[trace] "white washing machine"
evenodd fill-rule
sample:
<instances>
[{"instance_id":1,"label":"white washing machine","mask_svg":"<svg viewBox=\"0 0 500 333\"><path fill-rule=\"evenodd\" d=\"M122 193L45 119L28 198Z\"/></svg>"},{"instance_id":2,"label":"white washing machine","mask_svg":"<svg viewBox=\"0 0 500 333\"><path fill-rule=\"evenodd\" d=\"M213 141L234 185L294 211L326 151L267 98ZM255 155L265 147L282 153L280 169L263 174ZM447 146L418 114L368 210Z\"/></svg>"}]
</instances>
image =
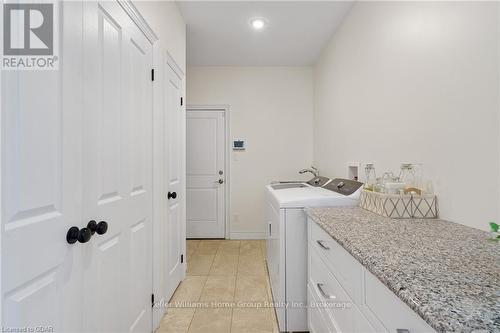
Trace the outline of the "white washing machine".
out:
<instances>
[{"instance_id":1,"label":"white washing machine","mask_svg":"<svg viewBox=\"0 0 500 333\"><path fill-rule=\"evenodd\" d=\"M293 184L272 184L266 186L266 195L267 203L266 218L269 225L267 244L267 264L269 273L274 304L279 326L280 332L308 331L307 322L307 225L307 220L303 207L354 206L359 204L359 194L362 183L344 179L330 179L321 177L314 179L307 183Z\"/></svg>"}]
</instances>

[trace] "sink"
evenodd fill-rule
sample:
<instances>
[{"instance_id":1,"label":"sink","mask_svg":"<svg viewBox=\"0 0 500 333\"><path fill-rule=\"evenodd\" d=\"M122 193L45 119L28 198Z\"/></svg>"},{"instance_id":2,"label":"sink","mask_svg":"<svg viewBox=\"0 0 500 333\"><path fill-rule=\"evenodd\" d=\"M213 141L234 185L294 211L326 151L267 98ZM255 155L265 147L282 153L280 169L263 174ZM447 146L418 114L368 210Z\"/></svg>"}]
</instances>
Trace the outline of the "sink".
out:
<instances>
[{"instance_id":1,"label":"sink","mask_svg":"<svg viewBox=\"0 0 500 333\"><path fill-rule=\"evenodd\" d=\"M281 189L300 188L309 187L308 185L301 183L281 183L280 181L280 183L272 185L271 184L272 189L277 190Z\"/></svg>"}]
</instances>

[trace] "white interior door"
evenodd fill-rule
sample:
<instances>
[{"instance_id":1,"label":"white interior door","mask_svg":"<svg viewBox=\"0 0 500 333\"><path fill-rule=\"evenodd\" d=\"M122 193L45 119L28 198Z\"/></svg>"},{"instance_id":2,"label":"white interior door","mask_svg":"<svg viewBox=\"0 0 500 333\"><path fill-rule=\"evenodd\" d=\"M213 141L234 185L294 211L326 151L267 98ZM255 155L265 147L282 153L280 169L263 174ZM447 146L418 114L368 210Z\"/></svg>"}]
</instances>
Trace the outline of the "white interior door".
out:
<instances>
[{"instance_id":1,"label":"white interior door","mask_svg":"<svg viewBox=\"0 0 500 333\"><path fill-rule=\"evenodd\" d=\"M59 34L60 46L60 69L56 71L2 71L1 112L1 168L2 274L1 279L2 303L1 328L50 327L59 332L78 330L81 323L81 301L78 297L81 293L81 267L77 261L81 248L79 243L71 245L66 242L66 231L72 226L80 226L81 218L80 146L81 62L81 3L63 2L55 15L61 15Z\"/></svg>"},{"instance_id":2,"label":"white interior door","mask_svg":"<svg viewBox=\"0 0 500 333\"><path fill-rule=\"evenodd\" d=\"M89 243L84 245L84 330L95 332L147 332L151 332L152 250L152 85L150 74L152 66L152 45L117 2L103 1L99 2L85 2L84 7L84 70L85 76L84 99L85 105L83 139L83 210L87 221L105 221L108 225L107 233L100 235L96 232Z\"/></svg>"},{"instance_id":3,"label":"white interior door","mask_svg":"<svg viewBox=\"0 0 500 333\"><path fill-rule=\"evenodd\" d=\"M182 80L178 73L174 70L167 56L165 56L163 65L164 71L164 97L166 129L164 138L166 150L164 165L166 166L166 182L165 187L166 213L167 217L163 229L165 233L163 238L167 247L166 251L167 255L164 276L166 300L170 299L184 275L185 268L183 252L185 240L184 236L183 207L183 200L182 196L184 195L182 170L183 166L182 160L184 155L182 152L183 140L182 141L183 125L182 119L183 109L181 98L182 86Z\"/></svg>"},{"instance_id":4,"label":"white interior door","mask_svg":"<svg viewBox=\"0 0 500 333\"><path fill-rule=\"evenodd\" d=\"M187 238L225 238L225 232L225 128L224 111L188 110L187 115L187 201L186 207L187 217Z\"/></svg>"}]
</instances>

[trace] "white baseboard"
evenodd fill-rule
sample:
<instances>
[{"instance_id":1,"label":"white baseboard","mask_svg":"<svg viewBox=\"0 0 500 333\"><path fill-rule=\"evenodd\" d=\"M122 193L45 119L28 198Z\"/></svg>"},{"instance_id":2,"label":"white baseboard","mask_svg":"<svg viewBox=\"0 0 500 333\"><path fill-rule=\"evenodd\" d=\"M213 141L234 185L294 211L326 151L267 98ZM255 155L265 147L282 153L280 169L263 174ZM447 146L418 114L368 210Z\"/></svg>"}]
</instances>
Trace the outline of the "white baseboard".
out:
<instances>
[{"instance_id":1,"label":"white baseboard","mask_svg":"<svg viewBox=\"0 0 500 333\"><path fill-rule=\"evenodd\" d=\"M239 240L260 240L268 238L266 232L231 232L230 235L230 239Z\"/></svg>"}]
</instances>

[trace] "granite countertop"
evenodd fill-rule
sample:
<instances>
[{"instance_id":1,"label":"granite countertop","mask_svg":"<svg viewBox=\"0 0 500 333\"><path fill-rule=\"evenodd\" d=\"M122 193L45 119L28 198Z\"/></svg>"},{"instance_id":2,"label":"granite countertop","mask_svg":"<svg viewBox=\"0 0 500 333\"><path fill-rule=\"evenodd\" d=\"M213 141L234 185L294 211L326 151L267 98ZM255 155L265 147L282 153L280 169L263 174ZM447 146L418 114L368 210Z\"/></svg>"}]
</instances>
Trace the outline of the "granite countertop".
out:
<instances>
[{"instance_id":1,"label":"granite countertop","mask_svg":"<svg viewBox=\"0 0 500 333\"><path fill-rule=\"evenodd\" d=\"M391 219L380 216L357 207L333 207L331 208L306 208L307 214L365 267L438 332L469 332L475 330L485 330L491 332L500 332L500 244L487 240L489 234L483 231L447 221L435 219Z\"/></svg>"}]
</instances>

